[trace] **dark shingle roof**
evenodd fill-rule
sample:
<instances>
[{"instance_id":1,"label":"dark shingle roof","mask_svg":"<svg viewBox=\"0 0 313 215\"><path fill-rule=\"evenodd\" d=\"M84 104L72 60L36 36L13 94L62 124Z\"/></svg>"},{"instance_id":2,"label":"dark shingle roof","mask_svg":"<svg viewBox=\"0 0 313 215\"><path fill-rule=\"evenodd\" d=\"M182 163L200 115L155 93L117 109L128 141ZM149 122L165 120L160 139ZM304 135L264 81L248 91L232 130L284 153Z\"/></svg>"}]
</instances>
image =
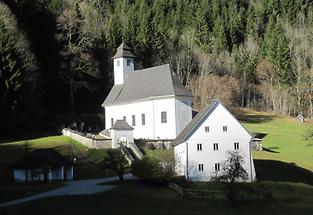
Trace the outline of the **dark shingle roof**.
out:
<instances>
[{"instance_id":1,"label":"dark shingle roof","mask_svg":"<svg viewBox=\"0 0 313 215\"><path fill-rule=\"evenodd\" d=\"M72 165L72 163L68 158L64 157L54 150L55 149L49 148L45 148L47 149L37 149L32 151L26 155L20 160L16 162L16 163L12 166L17 168L36 167L43 167L47 165L54 166L68 165Z\"/></svg>"},{"instance_id":2,"label":"dark shingle roof","mask_svg":"<svg viewBox=\"0 0 313 215\"><path fill-rule=\"evenodd\" d=\"M124 85L114 85L102 106L107 106L115 104L153 97L171 95L192 97L191 93L185 89L185 88L173 71L169 64L163 65L135 71L129 75Z\"/></svg>"},{"instance_id":3,"label":"dark shingle roof","mask_svg":"<svg viewBox=\"0 0 313 215\"><path fill-rule=\"evenodd\" d=\"M134 128L128 124L125 120L117 120L114 124L112 128L110 129L121 130L133 130Z\"/></svg>"},{"instance_id":4,"label":"dark shingle roof","mask_svg":"<svg viewBox=\"0 0 313 215\"><path fill-rule=\"evenodd\" d=\"M135 58L135 57L131 52L129 47L123 42L122 43L117 49L117 50L116 54L112 57L113 59L125 57L131 58Z\"/></svg>"},{"instance_id":5,"label":"dark shingle roof","mask_svg":"<svg viewBox=\"0 0 313 215\"><path fill-rule=\"evenodd\" d=\"M193 133L203 122L216 108L218 105L222 105L223 106L219 101L218 99L214 99L211 104L199 112L192 120L182 131L172 143L173 146L179 145L179 144L188 140L189 138ZM244 127L241 124L233 115L229 112L238 122L250 135L252 137L251 133ZM225 109L228 111L226 107Z\"/></svg>"}]
</instances>

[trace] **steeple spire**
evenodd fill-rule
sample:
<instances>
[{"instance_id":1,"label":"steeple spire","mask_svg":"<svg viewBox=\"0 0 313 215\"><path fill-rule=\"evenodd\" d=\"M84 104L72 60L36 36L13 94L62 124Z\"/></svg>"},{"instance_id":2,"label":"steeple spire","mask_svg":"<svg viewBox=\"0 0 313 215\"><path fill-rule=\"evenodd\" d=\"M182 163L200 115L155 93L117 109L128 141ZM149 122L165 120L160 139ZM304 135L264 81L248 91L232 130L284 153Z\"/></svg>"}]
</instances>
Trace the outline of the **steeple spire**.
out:
<instances>
[{"instance_id":1,"label":"steeple spire","mask_svg":"<svg viewBox=\"0 0 313 215\"><path fill-rule=\"evenodd\" d=\"M122 58L135 58L135 57L131 52L129 47L123 42L122 42L120 46L117 48L117 52L116 53L113 57L113 59Z\"/></svg>"}]
</instances>

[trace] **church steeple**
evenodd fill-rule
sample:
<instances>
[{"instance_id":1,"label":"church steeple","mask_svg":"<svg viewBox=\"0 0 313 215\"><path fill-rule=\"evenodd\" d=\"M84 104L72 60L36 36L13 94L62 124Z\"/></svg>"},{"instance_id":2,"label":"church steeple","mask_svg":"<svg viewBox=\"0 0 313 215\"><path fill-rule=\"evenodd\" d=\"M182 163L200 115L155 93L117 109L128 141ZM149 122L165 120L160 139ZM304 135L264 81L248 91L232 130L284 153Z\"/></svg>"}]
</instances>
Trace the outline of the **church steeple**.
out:
<instances>
[{"instance_id":1,"label":"church steeple","mask_svg":"<svg viewBox=\"0 0 313 215\"><path fill-rule=\"evenodd\" d=\"M123 42L122 42L120 46L117 48L117 52L116 53L113 57L113 59L122 58L122 57L131 58L135 58L135 57L131 52L129 47Z\"/></svg>"},{"instance_id":2,"label":"church steeple","mask_svg":"<svg viewBox=\"0 0 313 215\"><path fill-rule=\"evenodd\" d=\"M116 53L113 57L114 65L114 85L117 85L124 84L128 76L131 72L134 72L134 60L135 56L131 53L130 49L123 41L120 46L117 48L117 52Z\"/></svg>"}]
</instances>

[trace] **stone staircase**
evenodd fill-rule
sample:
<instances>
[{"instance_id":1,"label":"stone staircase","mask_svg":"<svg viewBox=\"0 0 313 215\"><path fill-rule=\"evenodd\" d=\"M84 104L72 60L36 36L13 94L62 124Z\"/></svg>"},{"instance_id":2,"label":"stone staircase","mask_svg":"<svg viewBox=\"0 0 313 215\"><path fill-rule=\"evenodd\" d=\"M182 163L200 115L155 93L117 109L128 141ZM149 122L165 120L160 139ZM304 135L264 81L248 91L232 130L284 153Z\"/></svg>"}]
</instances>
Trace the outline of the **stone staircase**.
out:
<instances>
[{"instance_id":1,"label":"stone staircase","mask_svg":"<svg viewBox=\"0 0 313 215\"><path fill-rule=\"evenodd\" d=\"M139 149L135 143L131 143L127 144L128 146L128 147L123 144L121 142L117 144L120 146L120 149L125 156L129 163L131 163L135 161L135 160L139 160L142 159L143 155L142 151Z\"/></svg>"}]
</instances>

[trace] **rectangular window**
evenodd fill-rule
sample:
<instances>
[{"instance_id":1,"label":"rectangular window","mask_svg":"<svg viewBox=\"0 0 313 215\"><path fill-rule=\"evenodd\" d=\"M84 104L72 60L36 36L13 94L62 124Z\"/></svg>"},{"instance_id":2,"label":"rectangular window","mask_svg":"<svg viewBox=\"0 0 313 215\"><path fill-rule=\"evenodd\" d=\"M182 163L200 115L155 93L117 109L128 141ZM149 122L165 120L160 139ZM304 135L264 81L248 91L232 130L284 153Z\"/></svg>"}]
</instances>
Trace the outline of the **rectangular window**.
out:
<instances>
[{"instance_id":1,"label":"rectangular window","mask_svg":"<svg viewBox=\"0 0 313 215\"><path fill-rule=\"evenodd\" d=\"M205 128L205 132L209 132L209 126L206 126Z\"/></svg>"},{"instance_id":2,"label":"rectangular window","mask_svg":"<svg viewBox=\"0 0 313 215\"><path fill-rule=\"evenodd\" d=\"M163 112L161 112L161 123L167 123L167 112L165 111Z\"/></svg>"},{"instance_id":3,"label":"rectangular window","mask_svg":"<svg viewBox=\"0 0 313 215\"><path fill-rule=\"evenodd\" d=\"M132 115L132 126L135 126L136 124L135 119L135 115Z\"/></svg>"},{"instance_id":4,"label":"rectangular window","mask_svg":"<svg viewBox=\"0 0 313 215\"><path fill-rule=\"evenodd\" d=\"M112 119L111 117L111 127L113 127L114 121L113 117Z\"/></svg>"},{"instance_id":5,"label":"rectangular window","mask_svg":"<svg viewBox=\"0 0 313 215\"><path fill-rule=\"evenodd\" d=\"M221 164L217 163L215 165L215 171L219 171L220 169L220 165Z\"/></svg>"},{"instance_id":6,"label":"rectangular window","mask_svg":"<svg viewBox=\"0 0 313 215\"><path fill-rule=\"evenodd\" d=\"M227 132L227 126L223 126L223 132Z\"/></svg>"},{"instance_id":7,"label":"rectangular window","mask_svg":"<svg viewBox=\"0 0 313 215\"><path fill-rule=\"evenodd\" d=\"M235 142L234 144L234 148L235 150L239 150L239 142Z\"/></svg>"},{"instance_id":8,"label":"rectangular window","mask_svg":"<svg viewBox=\"0 0 313 215\"><path fill-rule=\"evenodd\" d=\"M141 114L142 124L143 125L145 125L145 114Z\"/></svg>"},{"instance_id":9,"label":"rectangular window","mask_svg":"<svg viewBox=\"0 0 313 215\"><path fill-rule=\"evenodd\" d=\"M199 164L198 167L199 171L203 171L203 164Z\"/></svg>"},{"instance_id":10,"label":"rectangular window","mask_svg":"<svg viewBox=\"0 0 313 215\"><path fill-rule=\"evenodd\" d=\"M120 62L121 61L117 60L117 66L120 66Z\"/></svg>"},{"instance_id":11,"label":"rectangular window","mask_svg":"<svg viewBox=\"0 0 313 215\"><path fill-rule=\"evenodd\" d=\"M127 66L130 66L131 62L130 60L127 60Z\"/></svg>"},{"instance_id":12,"label":"rectangular window","mask_svg":"<svg viewBox=\"0 0 313 215\"><path fill-rule=\"evenodd\" d=\"M197 144L197 151L202 151L202 144Z\"/></svg>"},{"instance_id":13,"label":"rectangular window","mask_svg":"<svg viewBox=\"0 0 313 215\"><path fill-rule=\"evenodd\" d=\"M218 150L218 143L214 143L213 146L213 150L216 151Z\"/></svg>"},{"instance_id":14,"label":"rectangular window","mask_svg":"<svg viewBox=\"0 0 313 215\"><path fill-rule=\"evenodd\" d=\"M123 116L123 120L126 121L126 116Z\"/></svg>"}]
</instances>

